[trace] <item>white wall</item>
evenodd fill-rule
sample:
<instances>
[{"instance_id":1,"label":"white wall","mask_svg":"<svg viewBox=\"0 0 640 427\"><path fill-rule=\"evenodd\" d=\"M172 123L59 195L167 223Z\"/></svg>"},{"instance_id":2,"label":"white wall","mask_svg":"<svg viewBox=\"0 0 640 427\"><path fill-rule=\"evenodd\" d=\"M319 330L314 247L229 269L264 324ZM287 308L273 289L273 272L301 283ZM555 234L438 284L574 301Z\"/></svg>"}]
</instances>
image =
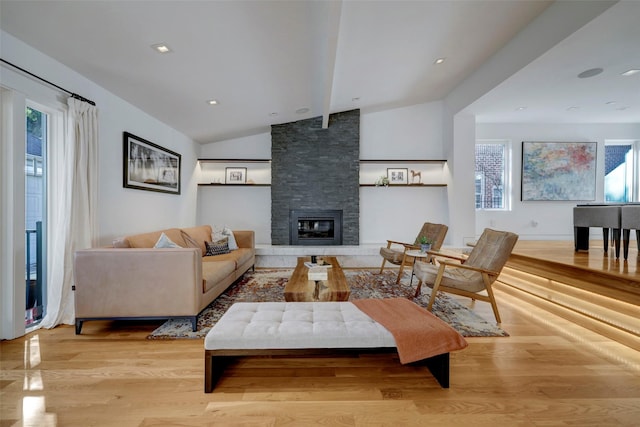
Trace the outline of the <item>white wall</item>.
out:
<instances>
[{"instance_id":1,"label":"white wall","mask_svg":"<svg viewBox=\"0 0 640 427\"><path fill-rule=\"evenodd\" d=\"M189 226L196 223L196 159L200 146L187 137L154 118L60 63L2 31L2 55L4 59L46 79L96 102L99 113L99 199L98 230L100 244L109 244L114 237L129 233L147 231L170 226ZM125 130L182 155L182 195L175 195L123 188L123 139L122 134ZM21 93L28 98L45 105L51 105L51 96L43 96L43 92L55 91L3 65L0 84ZM58 101L63 103L67 95L56 91Z\"/></svg>"},{"instance_id":2,"label":"white wall","mask_svg":"<svg viewBox=\"0 0 640 427\"><path fill-rule=\"evenodd\" d=\"M408 242L413 242L424 221L448 224L447 197L447 187L360 187L360 244L379 244L389 239ZM442 102L433 102L413 106L372 113L361 114L360 143L360 159L443 159L442 114ZM385 175L387 167L415 168L424 173L428 168L423 165L391 164L379 164L379 175Z\"/></svg>"},{"instance_id":3,"label":"white wall","mask_svg":"<svg viewBox=\"0 0 640 427\"><path fill-rule=\"evenodd\" d=\"M612 139L640 139L640 124L477 124L476 135L477 139L499 139L511 141L512 151L512 181L511 185L512 211L477 211L476 216L476 230L492 227L512 231L519 234L522 240L573 240L573 224L572 209L577 203L600 202L604 201L604 141ZM568 202L552 201L521 201L520 185L521 181L522 141L554 141L597 142L596 201L572 201ZM591 229L592 238L602 239L601 230Z\"/></svg>"},{"instance_id":4,"label":"white wall","mask_svg":"<svg viewBox=\"0 0 640 427\"><path fill-rule=\"evenodd\" d=\"M442 159L442 103L435 102L380 112L362 114L360 124L360 159ZM360 187L360 244L379 244L387 239L414 241L417 232L425 221L447 223L447 189L438 187L406 188ZM198 191L198 223L225 224L235 229L249 228L256 230L256 243L261 244L271 244L271 225L270 187L202 187ZM271 158L271 138L269 133L202 145L200 157L236 159L249 158ZM367 165L366 173L377 176L386 174L386 167L412 167L406 164L391 164ZM413 165L415 169L437 176L443 173L423 165ZM247 175L250 179L251 165L241 164L250 168ZM441 182L445 179L434 178Z\"/></svg>"}]
</instances>

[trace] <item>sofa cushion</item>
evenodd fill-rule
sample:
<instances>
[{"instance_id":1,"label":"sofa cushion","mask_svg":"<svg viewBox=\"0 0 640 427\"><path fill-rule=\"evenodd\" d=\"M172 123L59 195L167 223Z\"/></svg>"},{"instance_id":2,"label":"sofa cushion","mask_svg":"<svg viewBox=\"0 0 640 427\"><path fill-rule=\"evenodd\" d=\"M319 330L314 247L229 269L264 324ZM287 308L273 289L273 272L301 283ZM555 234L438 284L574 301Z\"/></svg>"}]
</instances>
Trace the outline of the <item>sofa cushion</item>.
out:
<instances>
[{"instance_id":1,"label":"sofa cushion","mask_svg":"<svg viewBox=\"0 0 640 427\"><path fill-rule=\"evenodd\" d=\"M188 234L183 230L181 230L181 235L186 245L185 247L190 248L194 248L201 249L201 248L197 241L194 239Z\"/></svg>"},{"instance_id":2,"label":"sofa cushion","mask_svg":"<svg viewBox=\"0 0 640 427\"><path fill-rule=\"evenodd\" d=\"M203 257L203 265L209 262L214 261L233 261L236 269L250 259L254 254L254 249L250 248L240 248L236 250L226 254L214 256L207 256Z\"/></svg>"},{"instance_id":3,"label":"sofa cushion","mask_svg":"<svg viewBox=\"0 0 640 427\"><path fill-rule=\"evenodd\" d=\"M203 225L195 227L183 228L182 231L192 238L199 246L203 254L207 253L206 252L205 241L211 241L211 236L212 230L211 226L207 225Z\"/></svg>"},{"instance_id":4,"label":"sofa cushion","mask_svg":"<svg viewBox=\"0 0 640 427\"><path fill-rule=\"evenodd\" d=\"M212 289L213 287L235 271L235 263L230 260L219 260L221 261L209 262L203 262L202 268L203 284L203 292L205 293Z\"/></svg>"},{"instance_id":5,"label":"sofa cushion","mask_svg":"<svg viewBox=\"0 0 640 427\"><path fill-rule=\"evenodd\" d=\"M153 248L163 232L164 232L169 239L181 247L185 247L186 245L181 235L180 229L176 228L172 228L168 229L128 236L126 238L131 248Z\"/></svg>"}]
</instances>

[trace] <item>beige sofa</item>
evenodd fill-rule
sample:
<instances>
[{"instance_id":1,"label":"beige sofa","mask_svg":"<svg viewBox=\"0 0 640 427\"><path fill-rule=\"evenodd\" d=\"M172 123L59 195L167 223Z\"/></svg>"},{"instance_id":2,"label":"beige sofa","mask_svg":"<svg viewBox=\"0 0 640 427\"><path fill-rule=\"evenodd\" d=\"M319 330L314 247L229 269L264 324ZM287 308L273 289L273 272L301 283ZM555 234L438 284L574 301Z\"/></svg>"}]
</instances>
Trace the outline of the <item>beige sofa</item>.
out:
<instances>
[{"instance_id":1,"label":"beige sofa","mask_svg":"<svg viewBox=\"0 0 640 427\"><path fill-rule=\"evenodd\" d=\"M130 236L114 241L114 247L84 249L76 251L74 259L75 327L79 335L84 321L103 319L143 319L188 318L195 332L197 323L197 315L249 269L255 266L255 250L254 231L232 231L239 248L227 254L212 256L202 256L206 251L205 241L211 242L211 225L182 229L174 228ZM181 247L156 249L154 247L163 232L173 242Z\"/></svg>"}]
</instances>

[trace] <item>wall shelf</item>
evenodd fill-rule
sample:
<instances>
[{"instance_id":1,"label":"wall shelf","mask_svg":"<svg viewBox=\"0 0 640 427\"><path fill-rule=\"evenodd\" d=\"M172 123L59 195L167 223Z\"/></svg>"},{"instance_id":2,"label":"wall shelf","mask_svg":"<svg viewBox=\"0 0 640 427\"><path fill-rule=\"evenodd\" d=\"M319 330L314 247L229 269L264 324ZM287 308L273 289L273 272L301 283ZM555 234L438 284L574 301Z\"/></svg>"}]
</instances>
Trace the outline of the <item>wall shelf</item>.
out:
<instances>
[{"instance_id":1,"label":"wall shelf","mask_svg":"<svg viewBox=\"0 0 640 427\"><path fill-rule=\"evenodd\" d=\"M396 169L396 172L405 171L407 176L399 182L406 182L406 184L391 184L388 186L403 187L446 187L444 171L447 161L442 159L359 159L360 167L360 187L375 187L382 177L388 177L390 169Z\"/></svg>"},{"instance_id":2,"label":"wall shelf","mask_svg":"<svg viewBox=\"0 0 640 427\"><path fill-rule=\"evenodd\" d=\"M447 160L441 159L360 159L359 163L363 165L392 165L413 164L434 165L438 164L442 165L446 164ZM231 159L213 158L199 158L198 162L205 164L253 164L270 164L272 159L260 159L256 158L242 159L235 158ZM198 186L258 186L267 187L272 185L269 183L226 184L221 182L212 182L210 183L199 183ZM448 184L436 183L421 183L419 184L411 184L389 185L389 187L446 187ZM375 183L360 183L359 187L376 187ZM269 169L270 165L265 168ZM269 171L261 169L265 172Z\"/></svg>"},{"instance_id":3,"label":"wall shelf","mask_svg":"<svg viewBox=\"0 0 640 427\"><path fill-rule=\"evenodd\" d=\"M198 186L217 186L222 187L220 186L239 187L269 187L272 185L270 184L259 183L253 184L249 183L243 184L234 184L214 183L199 183Z\"/></svg>"},{"instance_id":4,"label":"wall shelf","mask_svg":"<svg viewBox=\"0 0 640 427\"><path fill-rule=\"evenodd\" d=\"M391 159L359 159L359 163L391 164L404 163L446 163L448 160L440 159L397 159L399 160ZM197 161L205 163L270 163L272 159L232 159L210 158L199 158Z\"/></svg>"},{"instance_id":5,"label":"wall shelf","mask_svg":"<svg viewBox=\"0 0 640 427\"><path fill-rule=\"evenodd\" d=\"M391 184L385 187L385 186L373 184L360 184L360 187L379 187L383 188L398 187L445 187L448 185L446 184Z\"/></svg>"},{"instance_id":6,"label":"wall shelf","mask_svg":"<svg viewBox=\"0 0 640 427\"><path fill-rule=\"evenodd\" d=\"M413 159L409 160L405 159L397 159L399 160L391 159L361 159L359 163L383 164L397 164L408 163L406 164L413 163L441 163L443 164L447 162L447 160L441 159Z\"/></svg>"},{"instance_id":7,"label":"wall shelf","mask_svg":"<svg viewBox=\"0 0 640 427\"><path fill-rule=\"evenodd\" d=\"M200 170L199 186L271 186L271 160L264 158L248 158L244 159L236 158L199 158L198 163ZM228 183L228 171L233 168L244 169L244 179L240 179L238 183Z\"/></svg>"},{"instance_id":8,"label":"wall shelf","mask_svg":"<svg viewBox=\"0 0 640 427\"><path fill-rule=\"evenodd\" d=\"M204 163L270 163L272 159L229 159L209 158L199 158L198 161Z\"/></svg>"}]
</instances>

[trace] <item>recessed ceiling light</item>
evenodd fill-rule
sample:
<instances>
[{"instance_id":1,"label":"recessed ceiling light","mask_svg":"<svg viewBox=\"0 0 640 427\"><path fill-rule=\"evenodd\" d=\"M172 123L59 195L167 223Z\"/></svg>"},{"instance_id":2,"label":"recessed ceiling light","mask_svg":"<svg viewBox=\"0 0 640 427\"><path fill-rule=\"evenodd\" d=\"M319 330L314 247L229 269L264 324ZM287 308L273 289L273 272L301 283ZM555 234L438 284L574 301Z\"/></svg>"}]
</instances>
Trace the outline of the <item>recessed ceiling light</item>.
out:
<instances>
[{"instance_id":1,"label":"recessed ceiling light","mask_svg":"<svg viewBox=\"0 0 640 427\"><path fill-rule=\"evenodd\" d=\"M565 110L570 111L574 111L579 109L581 107L574 106L570 106L572 107L569 107Z\"/></svg>"},{"instance_id":2,"label":"recessed ceiling light","mask_svg":"<svg viewBox=\"0 0 640 427\"><path fill-rule=\"evenodd\" d=\"M309 108L305 107L295 110L297 111L295 112L298 114L304 114L309 112L310 110Z\"/></svg>"},{"instance_id":3,"label":"recessed ceiling light","mask_svg":"<svg viewBox=\"0 0 640 427\"><path fill-rule=\"evenodd\" d=\"M360 97L353 97L352 100L352 102L356 102L360 100Z\"/></svg>"},{"instance_id":4,"label":"recessed ceiling light","mask_svg":"<svg viewBox=\"0 0 640 427\"><path fill-rule=\"evenodd\" d=\"M279 114L276 112L271 112L269 115L273 117L277 116Z\"/></svg>"},{"instance_id":5,"label":"recessed ceiling light","mask_svg":"<svg viewBox=\"0 0 640 427\"><path fill-rule=\"evenodd\" d=\"M640 73L640 69L631 69L627 71L623 73L622 72L622 76L631 76L637 73Z\"/></svg>"},{"instance_id":6,"label":"recessed ceiling light","mask_svg":"<svg viewBox=\"0 0 640 427\"><path fill-rule=\"evenodd\" d=\"M516 111L520 111L525 110L528 108L524 106L520 106L522 107L518 107L517 106Z\"/></svg>"},{"instance_id":7,"label":"recessed ceiling light","mask_svg":"<svg viewBox=\"0 0 640 427\"><path fill-rule=\"evenodd\" d=\"M219 102L215 99L211 99L206 101L208 103L206 104L213 105L218 105Z\"/></svg>"},{"instance_id":8,"label":"recessed ceiling light","mask_svg":"<svg viewBox=\"0 0 640 427\"><path fill-rule=\"evenodd\" d=\"M155 44L151 46L151 47L158 52L163 54L172 52L172 50L165 44Z\"/></svg>"},{"instance_id":9,"label":"recessed ceiling light","mask_svg":"<svg viewBox=\"0 0 640 427\"><path fill-rule=\"evenodd\" d=\"M606 105L612 105L616 104L616 101L610 101L606 102Z\"/></svg>"},{"instance_id":10,"label":"recessed ceiling light","mask_svg":"<svg viewBox=\"0 0 640 427\"><path fill-rule=\"evenodd\" d=\"M437 58L434 62L434 64L438 65L444 63L446 58Z\"/></svg>"},{"instance_id":11,"label":"recessed ceiling light","mask_svg":"<svg viewBox=\"0 0 640 427\"><path fill-rule=\"evenodd\" d=\"M616 109L616 110L621 111L623 111L628 109L631 107L625 106L617 108Z\"/></svg>"},{"instance_id":12,"label":"recessed ceiling light","mask_svg":"<svg viewBox=\"0 0 640 427\"><path fill-rule=\"evenodd\" d=\"M603 68L594 68L583 71L579 74L578 75L579 78L589 78L597 75L603 72Z\"/></svg>"}]
</instances>

